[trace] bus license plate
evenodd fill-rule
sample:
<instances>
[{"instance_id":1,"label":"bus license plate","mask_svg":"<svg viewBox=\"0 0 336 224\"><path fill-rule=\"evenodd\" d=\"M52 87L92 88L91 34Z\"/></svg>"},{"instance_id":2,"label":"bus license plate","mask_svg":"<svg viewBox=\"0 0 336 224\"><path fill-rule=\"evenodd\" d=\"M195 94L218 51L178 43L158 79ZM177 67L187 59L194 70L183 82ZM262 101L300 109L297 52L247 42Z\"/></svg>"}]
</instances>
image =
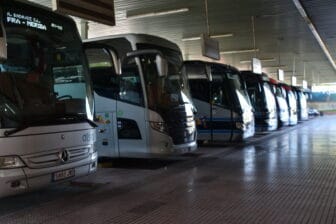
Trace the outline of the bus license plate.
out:
<instances>
[{"instance_id":1,"label":"bus license plate","mask_svg":"<svg viewBox=\"0 0 336 224\"><path fill-rule=\"evenodd\" d=\"M69 178L75 176L75 169L67 169L69 170L65 170L53 173L53 181L57 181Z\"/></svg>"}]
</instances>

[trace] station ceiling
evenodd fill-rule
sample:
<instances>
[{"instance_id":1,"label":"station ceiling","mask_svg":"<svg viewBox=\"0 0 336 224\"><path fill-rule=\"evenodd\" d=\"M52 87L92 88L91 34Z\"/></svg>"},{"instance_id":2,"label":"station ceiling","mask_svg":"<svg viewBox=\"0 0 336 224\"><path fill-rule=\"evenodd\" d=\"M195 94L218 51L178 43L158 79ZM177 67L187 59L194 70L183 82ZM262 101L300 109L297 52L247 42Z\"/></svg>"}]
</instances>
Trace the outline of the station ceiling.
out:
<instances>
[{"instance_id":1,"label":"station ceiling","mask_svg":"<svg viewBox=\"0 0 336 224\"><path fill-rule=\"evenodd\" d=\"M263 70L271 76L277 78L276 72L279 67L285 71L286 82L290 83L292 74L297 77L297 83L301 84L303 79L307 80L309 85L336 82L336 71L329 60L311 31L306 20L302 16L292 0L207 0L208 16L206 14L205 0L115 0L116 26L112 27L89 21L89 27L88 34L89 38L94 37L125 33L144 33L156 35L166 38L178 44L183 52L185 59L200 59L211 60L201 57L200 40L182 40L191 37L198 37L209 30L209 34L213 36L226 34L226 37L216 37L220 44L220 50L227 53L221 55L220 62L232 65L240 69L250 69L249 61L253 56L262 59ZM322 41L331 56L331 60L335 63L336 53L336 0L300 0L301 4L315 27ZM178 10L180 13L150 17L138 18L129 16ZM46 6L51 7L51 0L29 0ZM241 50L250 50L257 49L253 52L237 53Z\"/></svg>"}]
</instances>

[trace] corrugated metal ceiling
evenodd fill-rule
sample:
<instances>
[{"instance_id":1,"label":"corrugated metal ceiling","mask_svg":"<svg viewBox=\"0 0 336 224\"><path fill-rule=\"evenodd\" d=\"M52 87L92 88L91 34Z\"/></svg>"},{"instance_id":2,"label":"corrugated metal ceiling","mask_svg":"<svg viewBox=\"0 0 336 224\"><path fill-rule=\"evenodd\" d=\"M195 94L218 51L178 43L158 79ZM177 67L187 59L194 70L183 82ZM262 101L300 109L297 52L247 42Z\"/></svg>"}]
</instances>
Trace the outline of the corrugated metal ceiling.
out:
<instances>
[{"instance_id":1,"label":"corrugated metal ceiling","mask_svg":"<svg viewBox=\"0 0 336 224\"><path fill-rule=\"evenodd\" d=\"M276 65L285 65L284 69L289 83L295 66L295 74L298 78L298 83L302 83L302 78L308 80L309 84L313 83L336 82L336 74L308 27L291 0L208 0L210 35L232 33L233 37L219 38L221 51L247 49L253 48L253 35L251 17L254 15L256 46L259 50L255 55L260 58L275 58L275 61L264 62L265 71L275 78ZM115 0L116 27L111 27L91 22L89 24L89 37L93 37L132 32L152 34L167 38L177 43L183 51L186 59L202 59L199 40L183 42L181 38L198 36L206 31L206 22L204 0L189 1L185 0ZM336 0L303 0L301 1L331 53L336 58L336 6ZM253 52L240 54L222 55L221 62L232 65L241 69L249 69L249 64L241 63L242 60L247 60L254 56ZM189 8L188 12L151 18L127 19L126 12L136 14L176 9ZM52 0L30 0L50 7ZM304 76L304 66L306 71Z\"/></svg>"}]
</instances>

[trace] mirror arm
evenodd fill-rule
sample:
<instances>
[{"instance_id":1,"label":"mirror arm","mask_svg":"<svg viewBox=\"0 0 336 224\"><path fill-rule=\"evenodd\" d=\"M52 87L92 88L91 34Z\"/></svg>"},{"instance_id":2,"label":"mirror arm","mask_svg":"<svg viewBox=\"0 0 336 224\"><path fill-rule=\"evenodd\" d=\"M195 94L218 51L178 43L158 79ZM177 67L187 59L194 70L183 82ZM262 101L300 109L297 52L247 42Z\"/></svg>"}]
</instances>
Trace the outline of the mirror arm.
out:
<instances>
[{"instance_id":1,"label":"mirror arm","mask_svg":"<svg viewBox=\"0 0 336 224\"><path fill-rule=\"evenodd\" d=\"M4 61L7 60L8 55L7 50L8 50L7 47L7 42L6 33L4 27L3 21L1 21L0 26L1 26L0 31L0 61ZM1 10L0 13L2 16Z\"/></svg>"}]
</instances>

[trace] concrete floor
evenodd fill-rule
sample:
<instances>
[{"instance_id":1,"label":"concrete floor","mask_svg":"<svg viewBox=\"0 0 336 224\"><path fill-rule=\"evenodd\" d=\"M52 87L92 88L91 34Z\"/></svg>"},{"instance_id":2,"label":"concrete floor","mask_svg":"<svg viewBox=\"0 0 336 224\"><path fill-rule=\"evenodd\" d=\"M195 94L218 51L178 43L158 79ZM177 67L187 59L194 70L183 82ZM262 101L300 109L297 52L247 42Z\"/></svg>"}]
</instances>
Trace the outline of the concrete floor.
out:
<instances>
[{"instance_id":1,"label":"concrete floor","mask_svg":"<svg viewBox=\"0 0 336 224\"><path fill-rule=\"evenodd\" d=\"M46 223L51 224L96 224L135 223L152 224L165 223L294 223L336 223L336 116L325 116L308 121L294 127L284 129L272 134L251 139L248 143L237 146L203 147L195 155L176 158L155 164L142 161L131 160L130 166L119 166L120 168L101 168L96 175L84 178L73 183L54 186L41 191L4 199L0 199L0 224Z\"/></svg>"}]
</instances>

